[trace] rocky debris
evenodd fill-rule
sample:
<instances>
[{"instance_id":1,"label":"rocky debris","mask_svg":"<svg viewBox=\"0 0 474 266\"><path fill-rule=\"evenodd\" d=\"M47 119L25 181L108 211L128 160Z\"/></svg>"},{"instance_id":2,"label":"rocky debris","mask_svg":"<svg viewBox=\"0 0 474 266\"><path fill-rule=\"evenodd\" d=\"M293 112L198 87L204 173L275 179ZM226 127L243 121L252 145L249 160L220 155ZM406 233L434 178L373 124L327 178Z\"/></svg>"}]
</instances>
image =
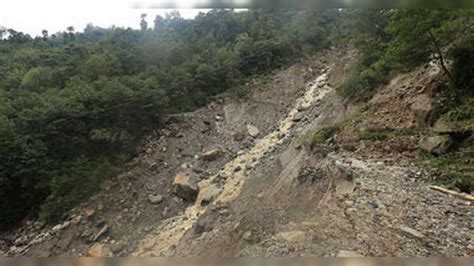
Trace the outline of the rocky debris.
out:
<instances>
[{"instance_id":1,"label":"rocky debris","mask_svg":"<svg viewBox=\"0 0 474 266\"><path fill-rule=\"evenodd\" d=\"M242 132L237 132L233 134L233 140L236 141L241 141L245 138L245 134Z\"/></svg>"},{"instance_id":2,"label":"rocky debris","mask_svg":"<svg viewBox=\"0 0 474 266\"><path fill-rule=\"evenodd\" d=\"M219 195L220 191L219 187L215 184L212 184L203 191L200 193L204 193L202 195L202 201L206 203L212 202L215 198Z\"/></svg>"},{"instance_id":3,"label":"rocky debris","mask_svg":"<svg viewBox=\"0 0 474 266\"><path fill-rule=\"evenodd\" d=\"M164 197L160 194L152 194L148 196L149 201L153 204L160 204L164 199Z\"/></svg>"},{"instance_id":4,"label":"rocky debris","mask_svg":"<svg viewBox=\"0 0 474 266\"><path fill-rule=\"evenodd\" d=\"M434 154L441 154L446 153L451 146L452 144L452 140L449 136L443 135L436 135L434 136L423 136L420 140L419 145L421 149Z\"/></svg>"},{"instance_id":5,"label":"rocky debris","mask_svg":"<svg viewBox=\"0 0 474 266\"><path fill-rule=\"evenodd\" d=\"M173 183L174 190L175 194L183 199L190 201L194 201L197 197L199 192L199 189L195 183L195 182L191 181L191 180L188 174L184 172L180 172L175 175Z\"/></svg>"},{"instance_id":6,"label":"rocky debris","mask_svg":"<svg viewBox=\"0 0 474 266\"><path fill-rule=\"evenodd\" d=\"M250 124L248 124L247 127L248 134L252 137L255 138L260 134L260 130L257 127Z\"/></svg>"},{"instance_id":7,"label":"rocky debris","mask_svg":"<svg viewBox=\"0 0 474 266\"><path fill-rule=\"evenodd\" d=\"M413 236L417 238L422 239L425 237L422 233L414 229L404 225L402 225L401 227L400 225L400 230L405 233L409 235Z\"/></svg>"},{"instance_id":8,"label":"rocky debris","mask_svg":"<svg viewBox=\"0 0 474 266\"><path fill-rule=\"evenodd\" d=\"M206 152L201 155L202 159L208 161L213 161L220 157L222 152L220 149L213 149Z\"/></svg>"},{"instance_id":9,"label":"rocky debris","mask_svg":"<svg viewBox=\"0 0 474 266\"><path fill-rule=\"evenodd\" d=\"M101 243L94 243L89 249L87 254L91 257L109 257L113 256L112 252L109 247L109 246L106 245Z\"/></svg>"},{"instance_id":10,"label":"rocky debris","mask_svg":"<svg viewBox=\"0 0 474 266\"><path fill-rule=\"evenodd\" d=\"M354 257L363 257L362 255L354 251L344 250L340 250L336 256L339 257L349 257L347 258Z\"/></svg>"}]
</instances>

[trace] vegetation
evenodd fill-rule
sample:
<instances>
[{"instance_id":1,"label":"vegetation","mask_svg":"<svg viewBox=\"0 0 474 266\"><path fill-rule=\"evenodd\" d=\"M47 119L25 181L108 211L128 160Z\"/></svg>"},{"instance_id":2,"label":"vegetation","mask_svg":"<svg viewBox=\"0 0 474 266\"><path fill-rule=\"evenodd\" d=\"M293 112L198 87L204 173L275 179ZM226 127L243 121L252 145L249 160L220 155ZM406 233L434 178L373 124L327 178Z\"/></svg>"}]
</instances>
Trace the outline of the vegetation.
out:
<instances>
[{"instance_id":1,"label":"vegetation","mask_svg":"<svg viewBox=\"0 0 474 266\"><path fill-rule=\"evenodd\" d=\"M332 126L325 126L320 128L305 135L300 139L300 143L305 145L309 145L311 147L317 144L321 144L336 134L341 130L341 126L339 125L334 125Z\"/></svg>"},{"instance_id":2,"label":"vegetation","mask_svg":"<svg viewBox=\"0 0 474 266\"><path fill-rule=\"evenodd\" d=\"M64 32L50 34L45 29L41 36L35 38L12 29L2 29L0 41L0 159L2 163L0 167L0 230L10 227L28 215L33 216L38 214L46 220L53 221L78 202L91 195L103 179L123 170L119 167L138 153L142 136L161 125L161 117L165 114L192 110L206 103L212 96L229 89L240 87L246 80L289 63L303 55L327 46L327 37L338 14L337 10L314 10L303 12L280 10L256 10L236 13L230 10L214 10L206 14L200 14L193 20L184 19L175 11L165 17L157 16L150 28L145 15L141 15L140 30L117 28L105 29L88 25L83 32L76 32L71 26Z\"/></svg>"},{"instance_id":3,"label":"vegetation","mask_svg":"<svg viewBox=\"0 0 474 266\"><path fill-rule=\"evenodd\" d=\"M431 55L441 63L450 83L449 87L460 88L469 88L464 80L470 75L472 78L472 64L465 64L472 54L468 55L469 51L474 47L472 41L474 14L473 10L431 10L412 9L408 10L347 10L345 15L341 15L341 20L335 30L338 34L334 34L334 40L338 42L352 40L362 53L361 58L351 78L337 89L340 94L347 97L364 97L376 88L389 80L394 73L408 71L428 61ZM451 56L458 68L453 75L446 65L447 53ZM462 40L463 44L453 46L452 43ZM452 49L449 53L443 52L445 47ZM460 70L461 67L470 68ZM344 30L348 27L352 30Z\"/></svg>"}]
</instances>

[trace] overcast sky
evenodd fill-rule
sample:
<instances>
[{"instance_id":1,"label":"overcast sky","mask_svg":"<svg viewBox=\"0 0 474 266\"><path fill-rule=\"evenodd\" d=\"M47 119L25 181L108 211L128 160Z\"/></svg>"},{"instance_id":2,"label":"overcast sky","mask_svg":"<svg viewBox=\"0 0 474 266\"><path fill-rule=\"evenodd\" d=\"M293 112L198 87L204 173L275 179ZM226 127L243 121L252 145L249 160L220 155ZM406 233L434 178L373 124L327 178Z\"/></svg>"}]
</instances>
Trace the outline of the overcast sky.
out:
<instances>
[{"instance_id":1,"label":"overcast sky","mask_svg":"<svg viewBox=\"0 0 474 266\"><path fill-rule=\"evenodd\" d=\"M33 36L40 35L42 30L45 29L52 33L65 30L69 26L73 26L77 31L81 31L86 27L87 23L91 23L96 26L107 27L114 25L120 27L130 27L138 29L140 21L140 14L144 13L148 14L147 20L150 26L153 25L153 19L158 14L163 15L173 10L155 9L136 9L132 8L133 4L140 1L132 0L0 0L0 26L13 29L27 33ZM188 18L192 18L200 12L208 11L203 9L178 9L182 17ZM198 2L201 0L176 0L175 3L180 4L184 3L188 5L193 2Z\"/></svg>"}]
</instances>

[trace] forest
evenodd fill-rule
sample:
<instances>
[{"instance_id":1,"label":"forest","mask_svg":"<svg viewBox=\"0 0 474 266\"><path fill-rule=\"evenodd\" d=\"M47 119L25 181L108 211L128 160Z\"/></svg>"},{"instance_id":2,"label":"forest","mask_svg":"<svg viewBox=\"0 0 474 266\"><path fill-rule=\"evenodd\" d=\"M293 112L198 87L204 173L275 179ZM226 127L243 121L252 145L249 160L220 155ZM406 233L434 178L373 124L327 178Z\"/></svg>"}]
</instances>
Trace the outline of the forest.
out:
<instances>
[{"instance_id":1,"label":"forest","mask_svg":"<svg viewBox=\"0 0 474 266\"><path fill-rule=\"evenodd\" d=\"M147 18L146 13L136 20L141 29L121 28L102 28L89 24L82 32L70 27L59 33L42 32L42 36L33 37L13 29L0 28L0 161L0 230L8 229L26 217L38 217L46 221L54 221L75 205L91 196L103 180L124 171L126 164L139 154L144 137L154 130L163 126L163 117L169 114L192 111L210 101L217 94L228 91L238 93L245 90L245 83L249 80L269 73L331 46L353 45L361 52L359 63L350 80L337 90L343 97L362 101L378 86L388 81L390 76L414 68L434 56L451 60L454 66L447 71L447 84L442 93L446 94L445 101L438 109L438 116L447 113L454 106L462 107L459 116L473 118L472 99L474 80L474 22L474 13L470 10L344 10L332 9L299 11L295 10L252 10L237 12L225 8L199 14L195 19L184 19L175 11L163 17Z\"/></svg>"}]
</instances>

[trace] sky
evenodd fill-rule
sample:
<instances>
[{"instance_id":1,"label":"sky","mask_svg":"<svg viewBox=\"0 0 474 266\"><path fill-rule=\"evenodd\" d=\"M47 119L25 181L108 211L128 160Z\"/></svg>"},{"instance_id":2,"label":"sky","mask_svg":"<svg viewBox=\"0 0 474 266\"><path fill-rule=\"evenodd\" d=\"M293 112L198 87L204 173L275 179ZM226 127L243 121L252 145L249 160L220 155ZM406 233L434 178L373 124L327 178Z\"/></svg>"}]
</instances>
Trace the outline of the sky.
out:
<instances>
[{"instance_id":1,"label":"sky","mask_svg":"<svg viewBox=\"0 0 474 266\"><path fill-rule=\"evenodd\" d=\"M146 12L148 24L153 25L154 17L158 14L163 15L172 11L172 9L145 9L131 8L139 1L133 0L0 0L0 26L14 29L34 36L41 35L41 31L45 29L51 34L66 30L67 27L72 26L78 31L83 31L87 24L91 23L96 26L107 27L114 25L118 27L130 27L136 29L140 28L140 15ZM194 18L200 11L205 12L209 10L205 9L180 9L186 5L203 0L177 0L173 2L179 5L177 9L183 18Z\"/></svg>"}]
</instances>

